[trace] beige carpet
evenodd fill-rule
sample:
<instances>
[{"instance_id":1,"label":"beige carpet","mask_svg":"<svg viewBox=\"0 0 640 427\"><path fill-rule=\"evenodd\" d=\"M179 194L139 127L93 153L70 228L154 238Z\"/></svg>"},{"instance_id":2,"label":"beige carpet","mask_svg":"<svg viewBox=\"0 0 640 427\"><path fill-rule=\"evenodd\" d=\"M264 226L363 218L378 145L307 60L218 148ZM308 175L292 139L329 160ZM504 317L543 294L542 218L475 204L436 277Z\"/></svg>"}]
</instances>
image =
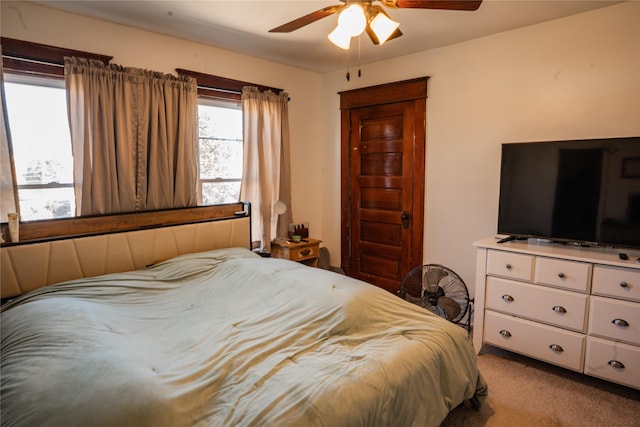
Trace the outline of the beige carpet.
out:
<instances>
[{"instance_id":1,"label":"beige carpet","mask_svg":"<svg viewBox=\"0 0 640 427\"><path fill-rule=\"evenodd\" d=\"M478 357L478 366L488 383L489 393L487 401L478 412L467 405L454 409L443 423L441 427L507 426L511 427L534 426L589 427L640 426L640 391L594 378L486 345Z\"/></svg>"}]
</instances>

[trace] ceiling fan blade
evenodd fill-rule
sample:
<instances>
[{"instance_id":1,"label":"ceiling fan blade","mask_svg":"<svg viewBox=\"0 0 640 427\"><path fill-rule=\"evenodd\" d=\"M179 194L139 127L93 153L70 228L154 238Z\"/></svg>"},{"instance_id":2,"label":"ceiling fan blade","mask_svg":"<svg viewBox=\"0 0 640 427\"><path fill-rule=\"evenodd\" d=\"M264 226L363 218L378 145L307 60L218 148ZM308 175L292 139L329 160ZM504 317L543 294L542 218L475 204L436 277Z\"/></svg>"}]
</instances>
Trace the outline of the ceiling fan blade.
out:
<instances>
[{"instance_id":1,"label":"ceiling fan blade","mask_svg":"<svg viewBox=\"0 0 640 427\"><path fill-rule=\"evenodd\" d=\"M272 33L288 33L303 27L340 11L344 8L344 5L335 5L333 6L329 6L293 20L278 27L268 30Z\"/></svg>"},{"instance_id":2,"label":"ceiling fan blade","mask_svg":"<svg viewBox=\"0 0 640 427\"><path fill-rule=\"evenodd\" d=\"M431 9L461 10L470 11L476 11L480 6L483 0L379 0L386 6L392 8L408 8Z\"/></svg>"}]
</instances>

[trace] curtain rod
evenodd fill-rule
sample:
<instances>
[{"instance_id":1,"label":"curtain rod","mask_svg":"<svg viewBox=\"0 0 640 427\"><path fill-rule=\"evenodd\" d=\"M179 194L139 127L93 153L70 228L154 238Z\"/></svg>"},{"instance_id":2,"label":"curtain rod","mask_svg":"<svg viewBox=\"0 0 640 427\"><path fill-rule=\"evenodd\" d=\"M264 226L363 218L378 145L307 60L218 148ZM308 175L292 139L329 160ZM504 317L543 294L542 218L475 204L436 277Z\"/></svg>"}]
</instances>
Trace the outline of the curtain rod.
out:
<instances>
[{"instance_id":1,"label":"curtain rod","mask_svg":"<svg viewBox=\"0 0 640 427\"><path fill-rule=\"evenodd\" d=\"M179 74L191 76L197 80L197 84L202 87L227 92L241 94L243 86L256 86L259 90L264 91L270 90L278 95L285 90L283 89L247 82L232 79L208 74L177 68L176 71Z\"/></svg>"}]
</instances>

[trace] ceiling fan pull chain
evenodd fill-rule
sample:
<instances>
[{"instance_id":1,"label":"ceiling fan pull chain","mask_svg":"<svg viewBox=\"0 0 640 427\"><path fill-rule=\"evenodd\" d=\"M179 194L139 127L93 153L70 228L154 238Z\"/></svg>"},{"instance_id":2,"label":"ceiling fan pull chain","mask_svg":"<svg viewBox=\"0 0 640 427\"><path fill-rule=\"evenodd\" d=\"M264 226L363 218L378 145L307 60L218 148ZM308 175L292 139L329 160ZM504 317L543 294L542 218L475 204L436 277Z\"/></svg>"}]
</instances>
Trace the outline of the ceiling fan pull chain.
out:
<instances>
[{"instance_id":1,"label":"ceiling fan pull chain","mask_svg":"<svg viewBox=\"0 0 640 427\"><path fill-rule=\"evenodd\" d=\"M347 63L346 82L350 81L350 71L349 67L350 59L350 53L348 48L346 52L347 62Z\"/></svg>"},{"instance_id":2,"label":"ceiling fan pull chain","mask_svg":"<svg viewBox=\"0 0 640 427\"><path fill-rule=\"evenodd\" d=\"M362 74L361 71L361 41L362 35L358 36L358 78L360 78Z\"/></svg>"}]
</instances>

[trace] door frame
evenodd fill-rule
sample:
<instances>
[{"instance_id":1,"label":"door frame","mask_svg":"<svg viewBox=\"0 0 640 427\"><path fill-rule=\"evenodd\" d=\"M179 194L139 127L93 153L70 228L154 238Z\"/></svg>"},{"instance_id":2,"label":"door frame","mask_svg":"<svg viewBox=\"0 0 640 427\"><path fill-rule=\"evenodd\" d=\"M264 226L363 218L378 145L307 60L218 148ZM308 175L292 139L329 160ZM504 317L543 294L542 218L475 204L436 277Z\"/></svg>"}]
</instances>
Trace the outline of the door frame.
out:
<instances>
[{"instance_id":1,"label":"door frame","mask_svg":"<svg viewBox=\"0 0 640 427\"><path fill-rule=\"evenodd\" d=\"M351 186L351 158L352 152L350 148L351 128L351 109L407 101L413 101L417 112L414 130L412 177L412 196L414 201L411 214L412 220L412 242L408 265L413 266L421 265L423 258L425 178L426 150L426 110L427 84L429 77L422 77L413 79L340 92L341 128L341 268L347 275L351 275L352 256L351 251Z\"/></svg>"}]
</instances>

